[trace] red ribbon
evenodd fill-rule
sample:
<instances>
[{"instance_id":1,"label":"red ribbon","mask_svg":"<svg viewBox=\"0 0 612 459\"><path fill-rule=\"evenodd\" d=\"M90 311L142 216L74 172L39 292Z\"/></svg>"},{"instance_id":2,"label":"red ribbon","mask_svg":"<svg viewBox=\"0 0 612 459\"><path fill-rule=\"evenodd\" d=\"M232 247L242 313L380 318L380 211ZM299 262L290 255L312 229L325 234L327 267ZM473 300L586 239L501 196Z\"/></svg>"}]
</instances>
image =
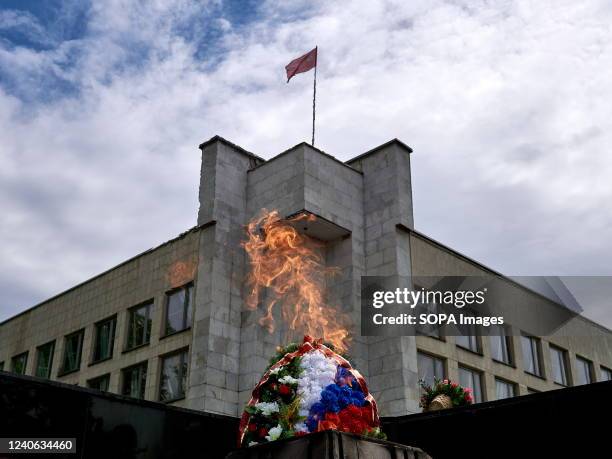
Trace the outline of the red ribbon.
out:
<instances>
[{"instance_id":1,"label":"red ribbon","mask_svg":"<svg viewBox=\"0 0 612 459\"><path fill-rule=\"evenodd\" d=\"M259 402L260 391L261 387L267 383L272 371L291 362L295 358L303 355L314 350L320 350L325 356L334 360L338 366L342 366L351 372L359 384L366 400L372 406L370 424L375 426L379 426L379 421L376 402L369 392L364 378L357 370L353 369L348 361L324 345L322 339L316 340L307 335L303 338L303 342L296 351L286 354L277 362L271 366L254 389L247 406L253 406ZM250 414L245 410L242 415L239 426L238 437L238 447L242 445L250 417Z\"/></svg>"}]
</instances>

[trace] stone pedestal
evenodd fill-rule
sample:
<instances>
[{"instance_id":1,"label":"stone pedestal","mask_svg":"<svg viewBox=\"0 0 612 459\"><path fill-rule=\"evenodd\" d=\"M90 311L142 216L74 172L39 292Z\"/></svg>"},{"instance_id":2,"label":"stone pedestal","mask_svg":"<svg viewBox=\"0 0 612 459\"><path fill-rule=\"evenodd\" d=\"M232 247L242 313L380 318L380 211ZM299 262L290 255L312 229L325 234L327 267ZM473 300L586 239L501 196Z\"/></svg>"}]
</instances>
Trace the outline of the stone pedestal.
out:
<instances>
[{"instance_id":1,"label":"stone pedestal","mask_svg":"<svg viewBox=\"0 0 612 459\"><path fill-rule=\"evenodd\" d=\"M415 459L432 459L428 455L418 448L414 448L396 443L371 439L351 434L333 431L325 431L291 439L272 442L262 445L234 450L225 459L261 459L265 458L284 459Z\"/></svg>"}]
</instances>

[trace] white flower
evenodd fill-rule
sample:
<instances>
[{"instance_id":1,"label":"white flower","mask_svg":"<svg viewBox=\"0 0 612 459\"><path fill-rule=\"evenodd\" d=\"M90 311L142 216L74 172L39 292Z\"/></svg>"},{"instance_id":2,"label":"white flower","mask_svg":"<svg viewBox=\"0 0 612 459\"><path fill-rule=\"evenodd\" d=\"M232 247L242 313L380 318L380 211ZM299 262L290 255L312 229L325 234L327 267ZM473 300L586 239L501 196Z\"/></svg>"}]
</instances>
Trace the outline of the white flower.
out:
<instances>
[{"instance_id":1,"label":"white flower","mask_svg":"<svg viewBox=\"0 0 612 459\"><path fill-rule=\"evenodd\" d=\"M272 441L277 440L280 436L283 430L281 426L277 424L277 426L270 429L267 436L264 438L268 441Z\"/></svg>"},{"instance_id":2,"label":"white flower","mask_svg":"<svg viewBox=\"0 0 612 459\"><path fill-rule=\"evenodd\" d=\"M274 369L270 370L270 374L273 375L275 375L279 373L279 371L283 368L279 366L280 367L278 367Z\"/></svg>"},{"instance_id":3,"label":"white flower","mask_svg":"<svg viewBox=\"0 0 612 459\"><path fill-rule=\"evenodd\" d=\"M248 446L250 447L256 445L260 444L259 443L254 441L250 441L252 442L249 442Z\"/></svg>"},{"instance_id":4,"label":"white flower","mask_svg":"<svg viewBox=\"0 0 612 459\"><path fill-rule=\"evenodd\" d=\"M293 385L298 384L298 379L291 377L293 376L287 375L279 379L279 382L283 384Z\"/></svg>"},{"instance_id":5,"label":"white flower","mask_svg":"<svg viewBox=\"0 0 612 459\"><path fill-rule=\"evenodd\" d=\"M302 356L300 364L303 370L298 381L298 387L297 391L300 398L300 415L307 416L311 406L320 400L322 390L328 385L334 383L337 370L336 364L333 360L328 358L321 352L316 349Z\"/></svg>"},{"instance_id":6,"label":"white flower","mask_svg":"<svg viewBox=\"0 0 612 459\"><path fill-rule=\"evenodd\" d=\"M279 407L277 403L278 402L260 402L256 404L255 403L255 407L261 411L264 416L270 416L271 414L279 411Z\"/></svg>"}]
</instances>

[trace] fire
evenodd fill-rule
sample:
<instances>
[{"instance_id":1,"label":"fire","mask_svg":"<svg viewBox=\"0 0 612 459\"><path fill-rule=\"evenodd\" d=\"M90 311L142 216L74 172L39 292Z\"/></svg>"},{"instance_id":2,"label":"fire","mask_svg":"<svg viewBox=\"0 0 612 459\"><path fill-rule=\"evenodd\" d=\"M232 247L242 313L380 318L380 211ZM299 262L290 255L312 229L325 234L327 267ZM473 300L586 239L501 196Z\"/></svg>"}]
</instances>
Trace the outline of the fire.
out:
<instances>
[{"instance_id":1,"label":"fire","mask_svg":"<svg viewBox=\"0 0 612 459\"><path fill-rule=\"evenodd\" d=\"M178 287L191 281L194 277L196 269L196 262L189 260L175 261L168 269L166 276L167 281L172 288Z\"/></svg>"},{"instance_id":2,"label":"fire","mask_svg":"<svg viewBox=\"0 0 612 459\"><path fill-rule=\"evenodd\" d=\"M319 337L332 344L340 351L345 350L349 342L348 331L342 324L348 323L347 316L326 303L324 292L327 278L338 273L340 268L325 266L321 251L325 245L299 233L294 227L281 220L277 211L268 212L264 209L259 216L251 221L247 227L248 240L243 244L250 261L250 270L247 277L248 294L245 302L251 311L257 309L260 301L264 301L265 312L258 322L271 333L275 330L274 309L278 309L291 334L303 333L315 337ZM302 214L295 219L316 219L313 215Z\"/></svg>"}]
</instances>

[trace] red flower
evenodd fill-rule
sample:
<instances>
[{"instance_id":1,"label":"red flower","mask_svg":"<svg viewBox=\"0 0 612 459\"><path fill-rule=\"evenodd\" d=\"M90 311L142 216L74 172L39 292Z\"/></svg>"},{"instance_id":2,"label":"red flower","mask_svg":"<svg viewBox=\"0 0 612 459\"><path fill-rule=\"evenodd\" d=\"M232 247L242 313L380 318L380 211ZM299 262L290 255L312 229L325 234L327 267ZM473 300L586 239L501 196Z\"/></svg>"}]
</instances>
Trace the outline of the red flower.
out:
<instances>
[{"instance_id":1,"label":"red flower","mask_svg":"<svg viewBox=\"0 0 612 459\"><path fill-rule=\"evenodd\" d=\"M291 389L288 385L282 384L281 384L278 389L278 392L283 396L291 394Z\"/></svg>"},{"instance_id":2,"label":"red flower","mask_svg":"<svg viewBox=\"0 0 612 459\"><path fill-rule=\"evenodd\" d=\"M335 413L328 412L325 416L325 420L333 423L337 425L339 425L341 424L341 420L339 415Z\"/></svg>"},{"instance_id":3,"label":"red flower","mask_svg":"<svg viewBox=\"0 0 612 459\"><path fill-rule=\"evenodd\" d=\"M267 434L268 436L268 430L266 428L262 427L258 430L258 435L260 438L264 438Z\"/></svg>"},{"instance_id":4,"label":"red flower","mask_svg":"<svg viewBox=\"0 0 612 459\"><path fill-rule=\"evenodd\" d=\"M356 406L351 404L352 405L348 405L346 409L351 416L355 417L359 417L361 416L361 412L360 408Z\"/></svg>"},{"instance_id":5,"label":"red flower","mask_svg":"<svg viewBox=\"0 0 612 459\"><path fill-rule=\"evenodd\" d=\"M367 422L372 422L373 420L373 411L371 406L370 405L366 405L360 408L361 414L361 419L362 419Z\"/></svg>"},{"instance_id":6,"label":"red flower","mask_svg":"<svg viewBox=\"0 0 612 459\"><path fill-rule=\"evenodd\" d=\"M254 432L258 429L257 428L256 424L252 423L250 423L249 422L248 427L249 432Z\"/></svg>"},{"instance_id":7,"label":"red flower","mask_svg":"<svg viewBox=\"0 0 612 459\"><path fill-rule=\"evenodd\" d=\"M298 436L303 436L307 435L307 432L301 431L296 431L294 434L294 435L300 437Z\"/></svg>"}]
</instances>

